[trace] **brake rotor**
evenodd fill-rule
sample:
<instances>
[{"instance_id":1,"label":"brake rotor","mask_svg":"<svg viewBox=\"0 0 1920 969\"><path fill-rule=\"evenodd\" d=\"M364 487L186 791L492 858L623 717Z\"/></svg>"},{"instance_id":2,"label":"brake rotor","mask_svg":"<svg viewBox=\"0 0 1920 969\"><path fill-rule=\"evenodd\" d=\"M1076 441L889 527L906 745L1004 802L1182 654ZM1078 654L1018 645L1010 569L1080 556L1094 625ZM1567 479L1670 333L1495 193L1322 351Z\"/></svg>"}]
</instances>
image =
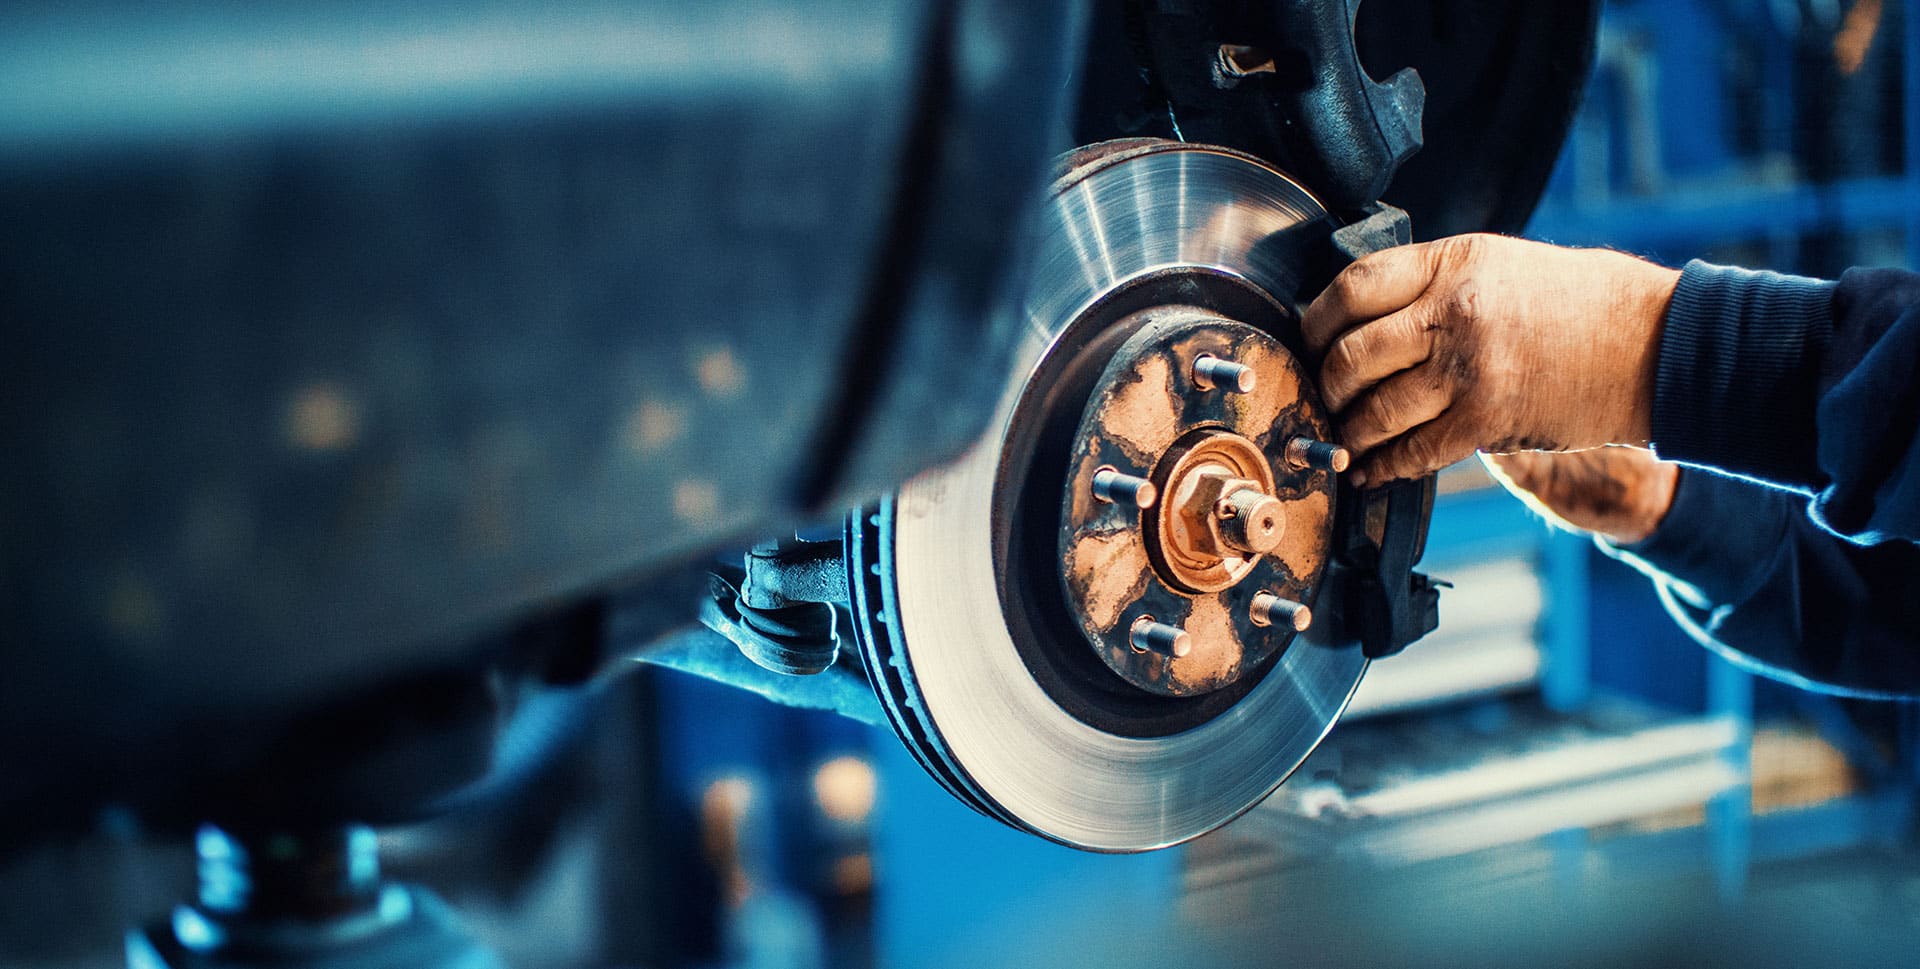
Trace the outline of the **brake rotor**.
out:
<instances>
[{"instance_id":1,"label":"brake rotor","mask_svg":"<svg viewBox=\"0 0 1920 969\"><path fill-rule=\"evenodd\" d=\"M1310 193L1260 160L1223 149L1155 140L1097 145L1069 156L1041 216L1016 366L988 434L957 462L914 479L876 509L849 522L855 625L869 673L897 732L931 775L980 812L1070 846L1101 851L1140 851L1182 842L1230 821L1274 790L1329 730L1363 675L1365 658L1308 620L1330 549L1335 460L1317 390L1298 362L1295 300L1305 255L1335 226Z\"/></svg>"}]
</instances>

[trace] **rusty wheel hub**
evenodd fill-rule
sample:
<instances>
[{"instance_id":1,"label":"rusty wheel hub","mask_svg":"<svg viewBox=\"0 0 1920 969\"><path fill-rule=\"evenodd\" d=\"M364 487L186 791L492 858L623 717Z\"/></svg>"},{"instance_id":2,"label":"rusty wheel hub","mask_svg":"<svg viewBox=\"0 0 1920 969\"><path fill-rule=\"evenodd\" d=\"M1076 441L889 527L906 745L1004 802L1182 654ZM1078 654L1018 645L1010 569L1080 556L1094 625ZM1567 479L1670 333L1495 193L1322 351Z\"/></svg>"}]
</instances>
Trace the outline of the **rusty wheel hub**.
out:
<instances>
[{"instance_id":1,"label":"rusty wheel hub","mask_svg":"<svg viewBox=\"0 0 1920 969\"><path fill-rule=\"evenodd\" d=\"M1092 648L1115 673L1138 688L1171 697L1206 693L1234 683L1282 650L1311 619L1306 606L1323 570L1331 532L1334 482L1329 470L1289 458L1330 433L1316 394L1296 358L1281 342L1259 329L1195 307L1164 306L1144 310L1123 325L1139 327L1104 372L1080 422L1062 506L1059 545L1068 604Z\"/></svg>"},{"instance_id":2,"label":"rusty wheel hub","mask_svg":"<svg viewBox=\"0 0 1920 969\"><path fill-rule=\"evenodd\" d=\"M1202 427L1161 456L1155 475L1167 479L1166 498L1145 521L1147 551L1158 575L1171 586L1193 593L1216 592L1234 585L1255 567L1260 556L1276 550L1285 531L1284 509L1274 496L1274 469L1253 441L1229 431Z\"/></svg>"}]
</instances>

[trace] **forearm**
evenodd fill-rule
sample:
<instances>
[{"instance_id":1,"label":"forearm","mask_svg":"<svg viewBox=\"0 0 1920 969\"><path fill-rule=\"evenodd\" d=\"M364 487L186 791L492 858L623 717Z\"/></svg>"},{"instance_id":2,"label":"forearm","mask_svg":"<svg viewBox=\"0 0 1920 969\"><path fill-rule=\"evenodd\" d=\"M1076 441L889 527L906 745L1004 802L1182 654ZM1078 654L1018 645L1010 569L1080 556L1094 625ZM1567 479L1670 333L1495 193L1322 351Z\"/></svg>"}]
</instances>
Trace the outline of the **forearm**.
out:
<instances>
[{"instance_id":1,"label":"forearm","mask_svg":"<svg viewBox=\"0 0 1920 969\"><path fill-rule=\"evenodd\" d=\"M1851 271L1838 283L1694 263L1683 273L1663 322L1652 412L1652 439L1663 458L1753 477L1816 496L1815 515L1833 531L1861 542L1920 537L1920 388L1913 379L1920 342L1920 275L1889 270Z\"/></svg>"},{"instance_id":2,"label":"forearm","mask_svg":"<svg viewBox=\"0 0 1920 969\"><path fill-rule=\"evenodd\" d=\"M1803 497L1756 484L1691 469L1683 474L1672 509L1653 537L1630 546L1602 546L1649 574L1661 587L1677 617L1696 637L1762 673L1818 689L1858 695L1920 696L1920 652L1913 632L1920 628L1920 609L1904 591L1920 578L1920 550L1904 542L1863 549L1823 531L1807 517Z\"/></svg>"},{"instance_id":3,"label":"forearm","mask_svg":"<svg viewBox=\"0 0 1920 969\"><path fill-rule=\"evenodd\" d=\"M1815 477L1815 410L1818 366L1830 335L1833 282L1711 265L1696 260L1685 268L1666 311L1655 380L1652 438L1663 459L1716 467L1786 485L1812 487Z\"/></svg>"}]
</instances>

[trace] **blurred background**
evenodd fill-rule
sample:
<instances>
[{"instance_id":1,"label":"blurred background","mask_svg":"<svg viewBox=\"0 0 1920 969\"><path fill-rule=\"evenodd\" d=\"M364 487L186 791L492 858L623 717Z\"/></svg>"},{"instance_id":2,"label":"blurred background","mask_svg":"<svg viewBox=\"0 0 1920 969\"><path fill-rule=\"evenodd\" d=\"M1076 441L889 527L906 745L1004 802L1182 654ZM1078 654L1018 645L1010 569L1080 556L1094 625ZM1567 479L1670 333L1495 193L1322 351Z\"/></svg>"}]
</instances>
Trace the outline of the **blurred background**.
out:
<instances>
[{"instance_id":1,"label":"blurred background","mask_svg":"<svg viewBox=\"0 0 1920 969\"><path fill-rule=\"evenodd\" d=\"M1920 868L1912 859L1920 713L1911 705L1833 699L1750 676L1695 644L1666 616L1646 580L1578 536L1552 531L1471 464L1443 476L1426 569L1450 582L1440 632L1371 670L1351 713L1288 785L1241 820L1188 846L1143 856L1098 857L1051 845L974 814L939 789L887 731L654 668L619 681L588 709L546 725L568 734L567 753L522 779L523 793L380 838L390 870L434 887L515 967L1338 964L1389 961L1586 964L1781 964L1848 955L1892 960L1920 936ZM1920 0L1615 0L1604 9L1597 64L1583 108L1528 235L1557 243L1618 247L1674 265L1693 258L1824 277L1859 264L1920 267ZM30 850L0 872L0 952L14 969L122 966L121 931L168 906L192 869L188 847L154 847L110 814L82 838Z\"/></svg>"}]
</instances>

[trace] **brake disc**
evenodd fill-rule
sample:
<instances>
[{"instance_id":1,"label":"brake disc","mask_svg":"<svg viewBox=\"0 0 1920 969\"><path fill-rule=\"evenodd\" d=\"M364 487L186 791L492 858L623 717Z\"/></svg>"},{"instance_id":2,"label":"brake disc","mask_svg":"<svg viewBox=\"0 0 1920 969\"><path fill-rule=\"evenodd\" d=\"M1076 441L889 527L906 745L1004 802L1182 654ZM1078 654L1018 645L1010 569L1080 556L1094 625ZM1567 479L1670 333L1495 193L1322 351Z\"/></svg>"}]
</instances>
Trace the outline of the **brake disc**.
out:
<instances>
[{"instance_id":1,"label":"brake disc","mask_svg":"<svg viewBox=\"0 0 1920 969\"><path fill-rule=\"evenodd\" d=\"M1153 140L1095 145L1067 157L1040 219L1016 366L987 435L956 463L922 475L849 525L856 640L893 726L924 767L958 797L989 816L1071 846L1102 851L1141 851L1189 840L1236 817L1275 789L1330 729L1366 669L1362 651L1310 621L1332 543L1333 478L1345 453L1326 444L1326 414L1299 358L1296 300L1306 254L1335 227L1311 193L1262 161L1229 150Z\"/></svg>"}]
</instances>

